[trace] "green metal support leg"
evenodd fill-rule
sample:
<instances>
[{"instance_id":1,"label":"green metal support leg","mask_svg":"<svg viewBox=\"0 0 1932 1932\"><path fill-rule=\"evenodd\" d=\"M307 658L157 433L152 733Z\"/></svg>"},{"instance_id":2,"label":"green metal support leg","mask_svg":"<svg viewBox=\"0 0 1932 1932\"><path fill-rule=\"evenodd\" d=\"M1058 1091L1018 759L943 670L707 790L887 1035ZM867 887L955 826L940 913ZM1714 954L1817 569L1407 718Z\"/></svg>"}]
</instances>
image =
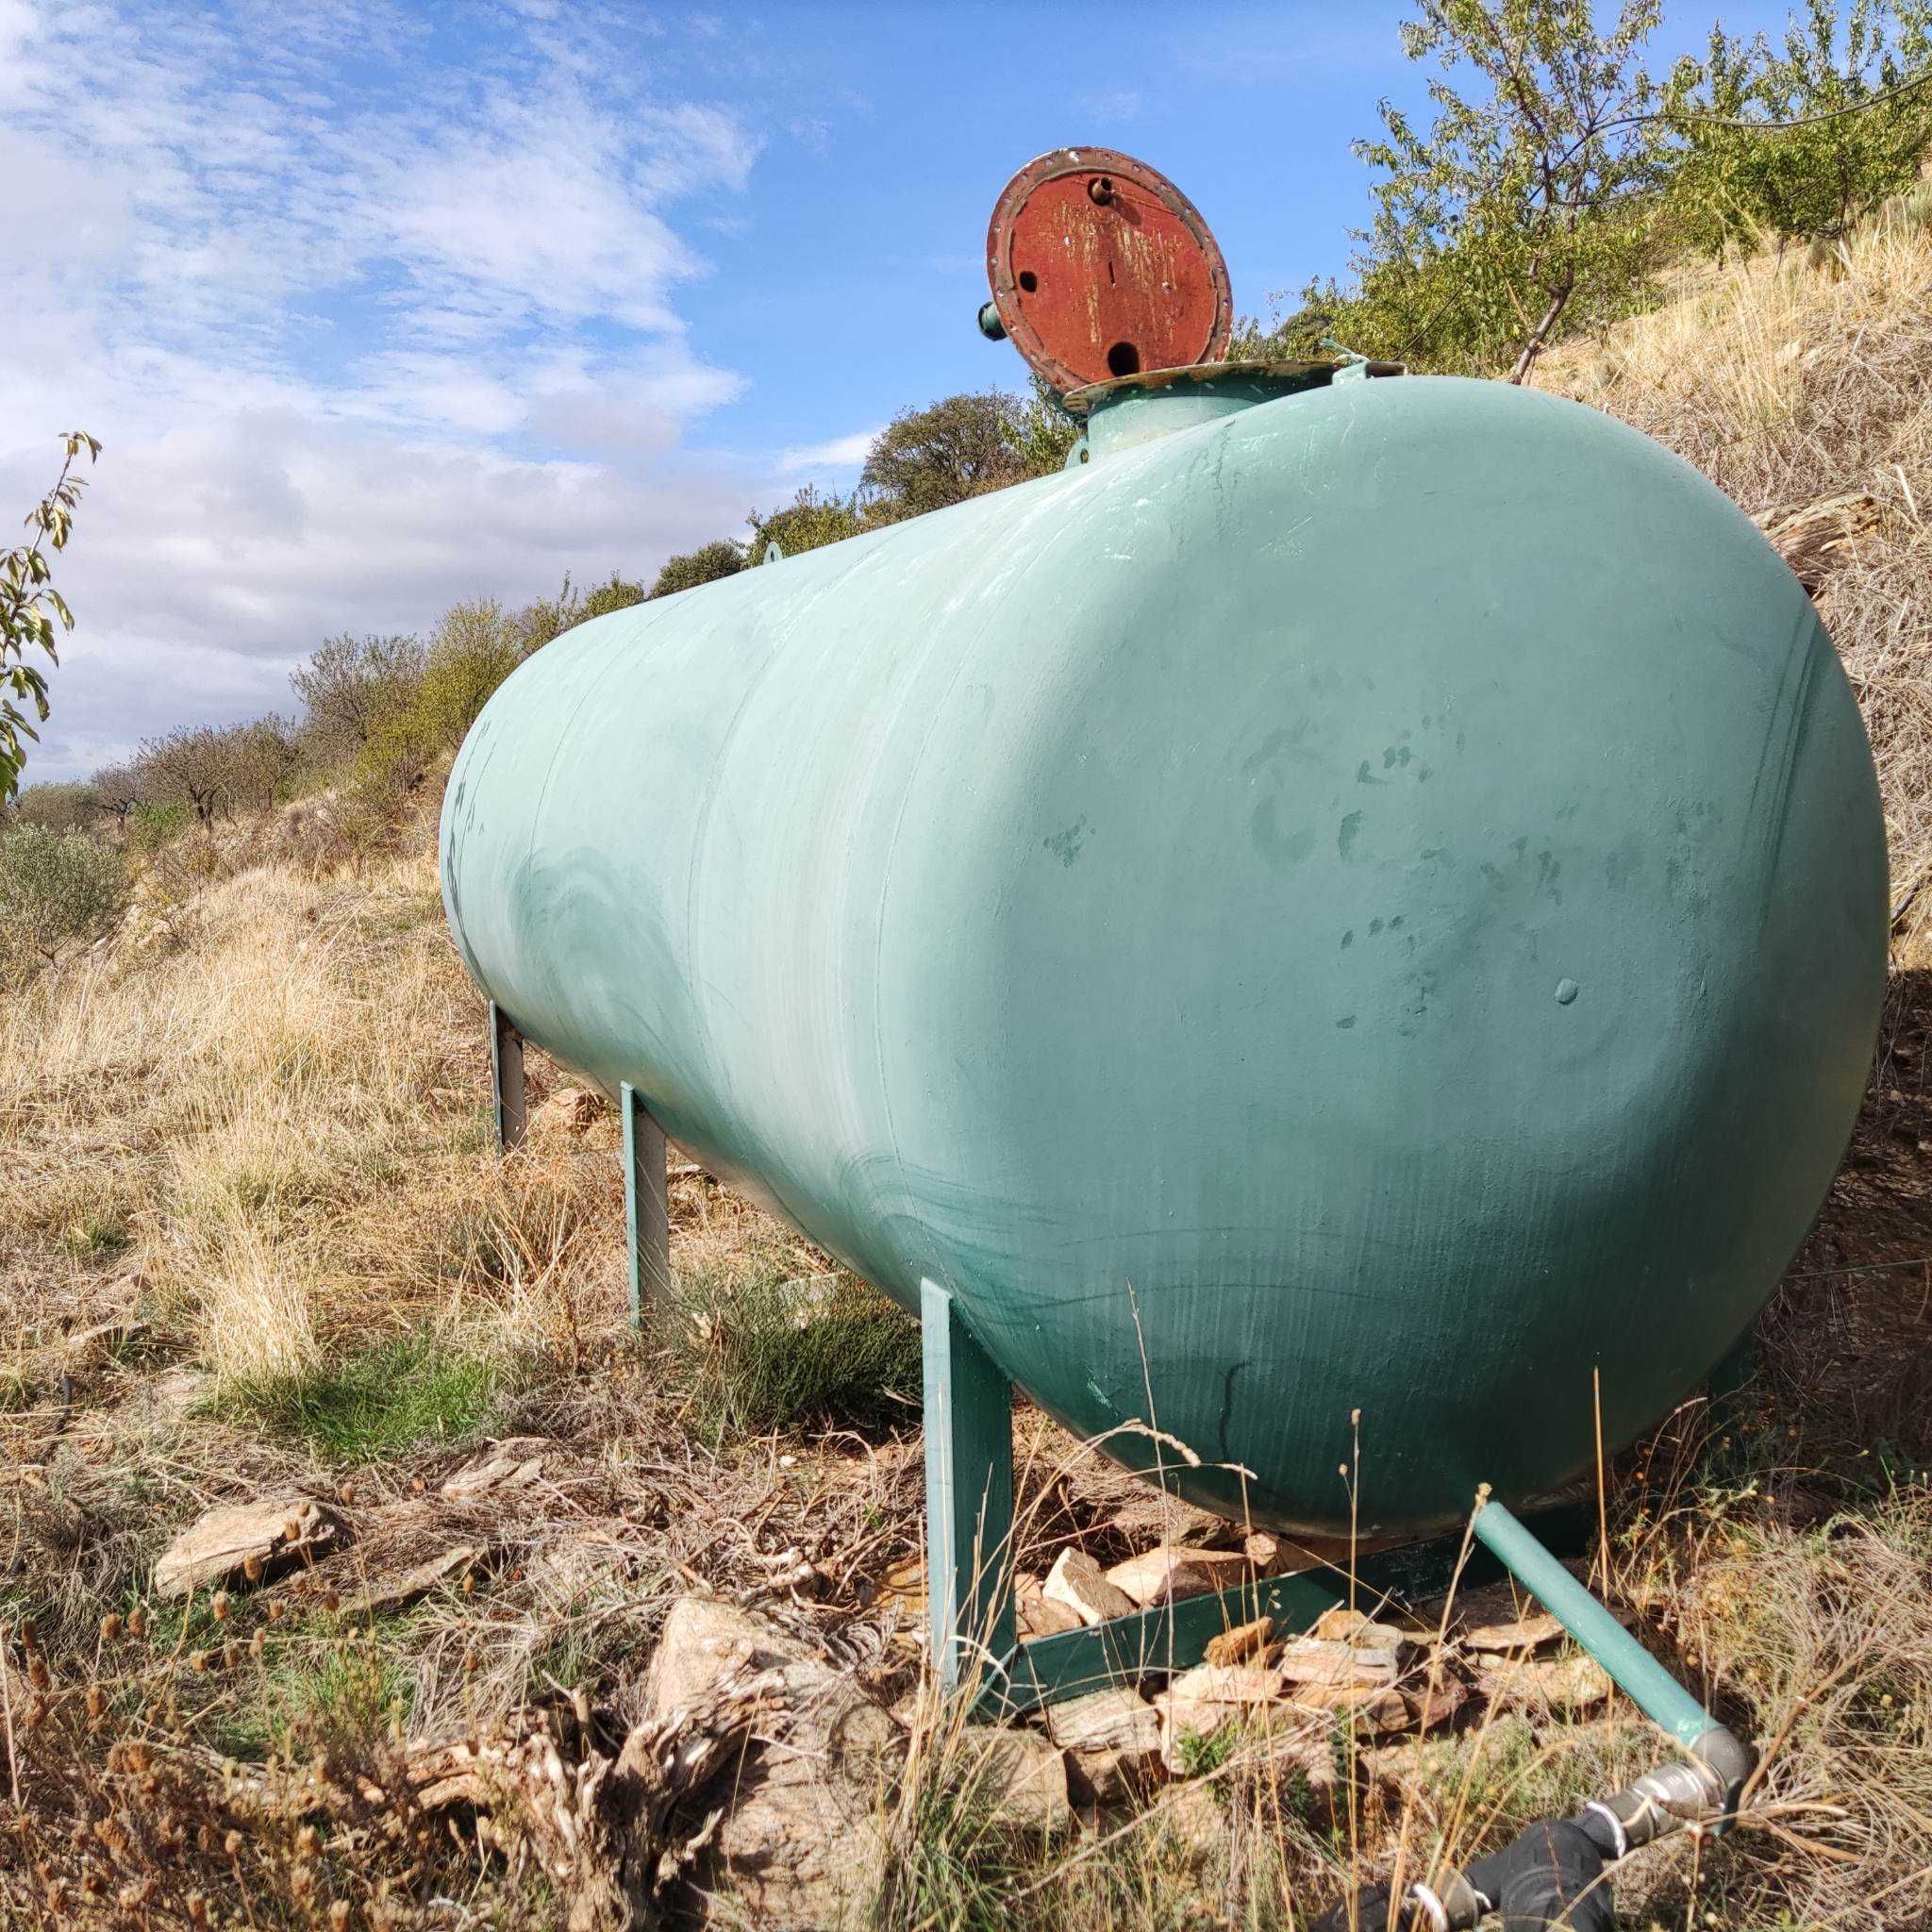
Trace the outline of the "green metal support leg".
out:
<instances>
[{"instance_id":1,"label":"green metal support leg","mask_svg":"<svg viewBox=\"0 0 1932 1932\"><path fill-rule=\"evenodd\" d=\"M641 1327L646 1296L662 1301L670 1292L669 1233L665 1136L630 1083L623 1083L620 1095L625 1192L630 1320L633 1329Z\"/></svg>"},{"instance_id":2,"label":"green metal support leg","mask_svg":"<svg viewBox=\"0 0 1932 1932\"><path fill-rule=\"evenodd\" d=\"M514 1024L493 1001L490 1006L492 1088L495 1123L500 1153L508 1154L523 1142L527 1125L523 1038Z\"/></svg>"},{"instance_id":3,"label":"green metal support leg","mask_svg":"<svg viewBox=\"0 0 1932 1932\"><path fill-rule=\"evenodd\" d=\"M927 1532L927 1580L933 1662L947 1689L1005 1664L1014 1648L1014 1620L1010 1586L1013 1481L1010 1384L964 1325L948 1292L929 1281L922 1284Z\"/></svg>"}]
</instances>

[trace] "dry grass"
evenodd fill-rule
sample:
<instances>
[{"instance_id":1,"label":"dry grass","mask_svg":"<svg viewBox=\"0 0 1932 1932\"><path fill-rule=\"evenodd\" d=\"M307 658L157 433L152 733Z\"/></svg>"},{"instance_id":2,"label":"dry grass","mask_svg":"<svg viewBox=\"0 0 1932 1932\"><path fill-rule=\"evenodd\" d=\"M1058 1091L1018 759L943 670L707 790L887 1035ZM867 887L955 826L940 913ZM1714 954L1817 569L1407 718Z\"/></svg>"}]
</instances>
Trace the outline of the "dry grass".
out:
<instances>
[{"instance_id":1,"label":"dry grass","mask_svg":"<svg viewBox=\"0 0 1932 1932\"><path fill-rule=\"evenodd\" d=\"M1625 419L1695 464L1754 514L1853 491L1868 491L1879 505L1880 526L1827 581L1820 605L1858 695L1877 758L1888 817L1895 904L1932 868L1932 705L1926 676L1932 647L1932 182L1925 183L1851 238L1816 252L1765 253L1721 269L1687 268L1657 309L1615 326L1601 342L1570 344L1540 364L1538 382ZM1932 906L1924 892L1913 907L1912 938L1922 944Z\"/></svg>"}]
</instances>

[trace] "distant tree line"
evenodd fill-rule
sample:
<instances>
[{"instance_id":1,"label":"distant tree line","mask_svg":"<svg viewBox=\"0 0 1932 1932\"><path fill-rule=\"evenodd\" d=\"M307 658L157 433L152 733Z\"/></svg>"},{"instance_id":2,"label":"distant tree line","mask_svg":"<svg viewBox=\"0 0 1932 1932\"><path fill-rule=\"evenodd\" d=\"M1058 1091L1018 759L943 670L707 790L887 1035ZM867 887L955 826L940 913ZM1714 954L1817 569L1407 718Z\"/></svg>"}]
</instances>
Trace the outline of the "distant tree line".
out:
<instances>
[{"instance_id":1,"label":"distant tree line","mask_svg":"<svg viewBox=\"0 0 1932 1932\"><path fill-rule=\"evenodd\" d=\"M899 414L873 441L856 488L849 494L802 487L789 504L768 513L751 512L747 540L721 539L668 559L651 588L653 597L687 589L760 562L771 544L789 557L1060 469L1076 437L1077 428L1043 385L1022 397L997 389L955 395Z\"/></svg>"},{"instance_id":2,"label":"distant tree line","mask_svg":"<svg viewBox=\"0 0 1932 1932\"><path fill-rule=\"evenodd\" d=\"M1075 428L1041 392L1023 398L996 391L953 396L900 415L874 440L857 486L849 494L801 488L782 508L748 515L745 540L720 539L666 560L647 588L618 574L585 590L566 579L558 594L513 609L487 597L466 600L446 610L426 634L345 634L325 640L291 675L297 715L272 714L230 726L189 725L143 741L133 756L79 781L29 785L0 811L0 826L45 836L31 843L37 878L52 878L58 841L93 832L137 851L155 849L187 829L211 834L220 823L329 785L347 790L375 815L393 812L458 746L494 689L522 662L580 623L731 575L762 558L772 543L793 555L1059 468ZM69 850L70 867L86 863Z\"/></svg>"}]
</instances>

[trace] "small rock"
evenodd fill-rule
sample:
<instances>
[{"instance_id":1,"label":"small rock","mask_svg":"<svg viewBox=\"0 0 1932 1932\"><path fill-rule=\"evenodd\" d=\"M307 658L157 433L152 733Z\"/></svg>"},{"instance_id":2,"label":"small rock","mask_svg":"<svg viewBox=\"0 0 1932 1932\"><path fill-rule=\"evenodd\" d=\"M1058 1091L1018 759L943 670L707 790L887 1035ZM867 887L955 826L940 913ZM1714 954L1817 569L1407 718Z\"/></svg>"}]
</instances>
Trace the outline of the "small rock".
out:
<instances>
[{"instance_id":1,"label":"small rock","mask_svg":"<svg viewBox=\"0 0 1932 1932\"><path fill-rule=\"evenodd\" d=\"M564 1087L557 1090L533 1109L530 1116L530 1126L534 1132L579 1137L591 1127L605 1110L605 1103L600 1095L591 1091L575 1087Z\"/></svg>"},{"instance_id":2,"label":"small rock","mask_svg":"<svg viewBox=\"0 0 1932 1932\"><path fill-rule=\"evenodd\" d=\"M1297 1708L1349 1715L1355 1729L1381 1733L1400 1732L1414 1727L1415 1711L1402 1691L1391 1686L1350 1684L1302 1684L1292 1688L1292 1702Z\"/></svg>"},{"instance_id":3,"label":"small rock","mask_svg":"<svg viewBox=\"0 0 1932 1932\"><path fill-rule=\"evenodd\" d=\"M1124 1687L1091 1693L1046 1708L1047 1734L1055 1745L1069 1753L1069 1775L1083 1801L1110 1805L1141 1792L1158 1767L1161 1743L1161 1714L1135 1690Z\"/></svg>"},{"instance_id":4,"label":"small rock","mask_svg":"<svg viewBox=\"0 0 1932 1932\"><path fill-rule=\"evenodd\" d=\"M231 1579L254 1565L252 1581L298 1560L311 1560L332 1548L341 1536L341 1524L329 1511L310 1498L286 1495L210 1508L177 1537L155 1565L154 1587L164 1598L184 1595L202 1586Z\"/></svg>"},{"instance_id":5,"label":"small rock","mask_svg":"<svg viewBox=\"0 0 1932 1932\"><path fill-rule=\"evenodd\" d=\"M1400 1815L1422 1806L1439 1783L1444 1749L1453 1751L1453 1745L1431 1745L1420 1738L1391 1744L1369 1747L1361 1751L1357 1760L1365 1777L1394 1800L1393 1808Z\"/></svg>"},{"instance_id":6,"label":"small rock","mask_svg":"<svg viewBox=\"0 0 1932 1932\"><path fill-rule=\"evenodd\" d=\"M1280 1699L1285 1684L1278 1672L1252 1668L1202 1665L1176 1677L1169 1688L1153 1701L1162 1720L1161 1751L1163 1764L1170 1773L1182 1773L1185 1740L1191 1737L1211 1736L1230 1722L1243 1722L1258 1708L1274 1705Z\"/></svg>"},{"instance_id":7,"label":"small rock","mask_svg":"<svg viewBox=\"0 0 1932 1932\"><path fill-rule=\"evenodd\" d=\"M1210 1511L1185 1503L1172 1495L1152 1489L1138 1495L1116 1510L1106 1524L1130 1544L1152 1539L1164 1545L1207 1548L1238 1545L1241 1537L1239 1525Z\"/></svg>"},{"instance_id":8,"label":"small rock","mask_svg":"<svg viewBox=\"0 0 1932 1932\"><path fill-rule=\"evenodd\" d=\"M1075 1750L1101 1748L1152 1752L1158 1750L1160 1730L1159 1712L1137 1690L1127 1686L1093 1692L1047 1707L1045 1713L1047 1735L1058 1748Z\"/></svg>"},{"instance_id":9,"label":"small rock","mask_svg":"<svg viewBox=\"0 0 1932 1932\"><path fill-rule=\"evenodd\" d=\"M1243 1757L1253 1773L1276 1781L1289 1777L1306 1787L1309 1816L1318 1822L1333 1815L1339 1784L1331 1727L1325 1723L1310 1726L1307 1722L1265 1728L1256 1740L1244 1746Z\"/></svg>"},{"instance_id":10,"label":"small rock","mask_svg":"<svg viewBox=\"0 0 1932 1932\"><path fill-rule=\"evenodd\" d=\"M1204 1649L1204 1662L1212 1666L1231 1666L1248 1661L1265 1649L1273 1635L1274 1623L1271 1617L1263 1616L1221 1633L1208 1641Z\"/></svg>"},{"instance_id":11,"label":"small rock","mask_svg":"<svg viewBox=\"0 0 1932 1932\"><path fill-rule=\"evenodd\" d=\"M1493 1702L1544 1708L1557 1713L1571 1713L1591 1708L1607 1699L1612 1687L1609 1677L1592 1658L1581 1653L1556 1658L1500 1659L1482 1668L1476 1686Z\"/></svg>"},{"instance_id":12,"label":"small rock","mask_svg":"<svg viewBox=\"0 0 1932 1932\"><path fill-rule=\"evenodd\" d=\"M1466 1649L1483 1653L1528 1652L1556 1641L1564 1635L1564 1626L1553 1614L1541 1613L1504 1622L1483 1624L1461 1632L1460 1641Z\"/></svg>"},{"instance_id":13,"label":"small rock","mask_svg":"<svg viewBox=\"0 0 1932 1932\"><path fill-rule=\"evenodd\" d=\"M1426 1731L1448 1722L1466 1705L1471 1694L1468 1685L1458 1676L1449 1671L1440 1671L1433 1685L1426 1682L1404 1691L1416 1729Z\"/></svg>"},{"instance_id":14,"label":"small rock","mask_svg":"<svg viewBox=\"0 0 1932 1932\"><path fill-rule=\"evenodd\" d=\"M446 1478L440 1487L441 1496L453 1503L470 1503L492 1491L527 1487L541 1475L546 1452L556 1449L557 1444L540 1437L505 1438Z\"/></svg>"},{"instance_id":15,"label":"small rock","mask_svg":"<svg viewBox=\"0 0 1932 1932\"><path fill-rule=\"evenodd\" d=\"M1148 1824L1187 1865L1197 1873L1205 1873L1230 1843L1229 1821L1215 1789L1206 1784L1191 1783L1164 1791L1158 1804L1147 1813Z\"/></svg>"},{"instance_id":16,"label":"small rock","mask_svg":"<svg viewBox=\"0 0 1932 1932\"><path fill-rule=\"evenodd\" d=\"M1242 1705L1277 1701L1283 1694L1287 1681L1280 1671L1252 1666L1220 1666L1203 1663L1176 1675L1163 1693L1172 1703L1196 1700Z\"/></svg>"},{"instance_id":17,"label":"small rock","mask_svg":"<svg viewBox=\"0 0 1932 1932\"><path fill-rule=\"evenodd\" d=\"M1354 1644L1309 1636L1285 1645L1276 1662L1285 1681L1299 1685L1379 1687L1393 1684L1397 1674L1397 1653L1392 1646L1379 1650L1358 1649Z\"/></svg>"},{"instance_id":18,"label":"small rock","mask_svg":"<svg viewBox=\"0 0 1932 1932\"><path fill-rule=\"evenodd\" d=\"M1190 1549L1162 1545L1113 1566L1106 1574L1107 1580L1141 1607L1151 1607L1235 1586L1248 1577L1248 1563L1244 1553Z\"/></svg>"},{"instance_id":19,"label":"small rock","mask_svg":"<svg viewBox=\"0 0 1932 1932\"><path fill-rule=\"evenodd\" d=\"M1258 1576L1269 1576L1276 1574L1292 1566L1292 1556L1280 1538L1264 1531L1254 1531L1243 1540L1243 1552Z\"/></svg>"},{"instance_id":20,"label":"small rock","mask_svg":"<svg viewBox=\"0 0 1932 1932\"><path fill-rule=\"evenodd\" d=\"M1047 1577L1041 1592L1045 1599L1063 1605L1077 1613L1083 1624L1096 1625L1135 1612L1136 1601L1101 1573L1098 1564L1083 1551L1070 1547L1060 1553Z\"/></svg>"},{"instance_id":21,"label":"small rock","mask_svg":"<svg viewBox=\"0 0 1932 1932\"><path fill-rule=\"evenodd\" d=\"M1082 1616L1069 1603L1045 1596L1041 1579L1036 1576L1016 1577L1014 1592L1016 1633L1020 1641L1026 1641L1084 1627Z\"/></svg>"},{"instance_id":22,"label":"small rock","mask_svg":"<svg viewBox=\"0 0 1932 1932\"><path fill-rule=\"evenodd\" d=\"M481 1545L458 1544L408 1569L376 1581L342 1598L339 1607L342 1613L358 1616L396 1607L413 1602L447 1578L460 1574L482 1558L485 1553Z\"/></svg>"},{"instance_id":23,"label":"small rock","mask_svg":"<svg viewBox=\"0 0 1932 1932\"><path fill-rule=\"evenodd\" d=\"M1309 1633L1319 1639L1348 1643L1357 1649L1377 1651L1394 1651L1404 1641L1404 1634L1393 1626L1376 1623L1358 1610L1341 1605L1322 1614Z\"/></svg>"},{"instance_id":24,"label":"small rock","mask_svg":"<svg viewBox=\"0 0 1932 1932\"><path fill-rule=\"evenodd\" d=\"M1059 1836L1071 1831L1074 1825L1063 1756L1048 1740L1036 1731L971 1726L964 1733L958 1746L963 1762L962 1788L988 1806L988 1823L995 1827L1044 1836Z\"/></svg>"},{"instance_id":25,"label":"small rock","mask_svg":"<svg viewBox=\"0 0 1932 1932\"><path fill-rule=\"evenodd\" d=\"M1068 1752L1065 1757L1070 1798L1078 1811L1122 1805L1144 1797L1165 1772L1158 1751L1151 1756L1104 1748ZM1093 1819L1091 1828L1099 1829L1099 1820Z\"/></svg>"},{"instance_id":26,"label":"small rock","mask_svg":"<svg viewBox=\"0 0 1932 1932\"><path fill-rule=\"evenodd\" d=\"M895 1608L904 1620L915 1623L925 1616L928 1600L925 1585L925 1568L923 1558L910 1557L894 1564L884 1574L875 1602L879 1607Z\"/></svg>"},{"instance_id":27,"label":"small rock","mask_svg":"<svg viewBox=\"0 0 1932 1932\"><path fill-rule=\"evenodd\" d=\"M775 1726L777 1743L756 1743L717 1782L719 1816L691 1870L699 1890L694 1914L700 1923L724 1925L832 1926L854 1923L877 1890L885 1869L886 1846L878 1823L877 1793L899 1773L905 1739L890 1714L802 1643L761 1618L708 1598L684 1597L673 1605L643 1682L641 1722L660 1722L678 1709L695 1707L708 1689L741 1668L776 1671L789 1721Z\"/></svg>"}]
</instances>

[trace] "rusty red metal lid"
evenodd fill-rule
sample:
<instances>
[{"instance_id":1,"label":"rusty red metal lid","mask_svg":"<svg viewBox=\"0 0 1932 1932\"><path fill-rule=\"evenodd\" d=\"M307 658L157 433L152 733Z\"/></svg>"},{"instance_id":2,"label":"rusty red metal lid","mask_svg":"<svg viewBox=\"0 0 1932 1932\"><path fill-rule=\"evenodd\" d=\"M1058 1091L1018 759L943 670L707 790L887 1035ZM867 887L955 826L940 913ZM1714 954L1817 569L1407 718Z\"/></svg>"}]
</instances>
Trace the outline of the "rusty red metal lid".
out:
<instances>
[{"instance_id":1,"label":"rusty red metal lid","mask_svg":"<svg viewBox=\"0 0 1932 1932\"><path fill-rule=\"evenodd\" d=\"M1234 325L1231 289L1223 255L1201 215L1174 184L1145 163L1112 149L1074 147L1043 154L1014 175L1000 195L989 226L987 261L993 304L1007 334L1031 367L1059 392L1119 377L1222 360Z\"/></svg>"}]
</instances>

